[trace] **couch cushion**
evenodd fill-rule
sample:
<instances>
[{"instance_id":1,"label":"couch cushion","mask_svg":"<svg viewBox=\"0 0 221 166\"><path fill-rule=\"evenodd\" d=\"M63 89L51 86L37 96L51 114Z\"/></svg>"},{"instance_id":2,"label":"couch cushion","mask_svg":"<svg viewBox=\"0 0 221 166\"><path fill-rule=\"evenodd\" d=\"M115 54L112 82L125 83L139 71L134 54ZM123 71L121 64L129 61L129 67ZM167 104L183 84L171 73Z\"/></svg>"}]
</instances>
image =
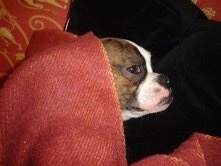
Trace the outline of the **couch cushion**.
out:
<instances>
[{"instance_id":1,"label":"couch cushion","mask_svg":"<svg viewBox=\"0 0 221 166\"><path fill-rule=\"evenodd\" d=\"M50 29L55 29L64 30L66 23L68 15L69 7L72 0L67 0L51 1L47 0L43 1L23 0L16 1L12 0L1 0L0 3L0 81L5 76L22 61L25 57L25 52L28 45L29 44L29 40L32 35L33 31L39 30Z\"/></svg>"}]
</instances>

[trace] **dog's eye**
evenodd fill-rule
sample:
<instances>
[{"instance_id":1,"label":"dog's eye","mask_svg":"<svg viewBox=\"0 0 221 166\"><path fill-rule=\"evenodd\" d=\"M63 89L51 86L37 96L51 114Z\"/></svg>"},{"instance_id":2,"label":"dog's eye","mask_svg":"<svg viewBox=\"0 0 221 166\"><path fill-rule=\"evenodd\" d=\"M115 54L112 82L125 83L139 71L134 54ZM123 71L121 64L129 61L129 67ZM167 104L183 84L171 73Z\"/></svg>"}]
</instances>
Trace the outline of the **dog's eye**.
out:
<instances>
[{"instance_id":1,"label":"dog's eye","mask_svg":"<svg viewBox=\"0 0 221 166\"><path fill-rule=\"evenodd\" d=\"M141 72L141 70L140 66L136 65L132 65L134 66L127 67L126 70L131 73L133 74L137 74Z\"/></svg>"}]
</instances>

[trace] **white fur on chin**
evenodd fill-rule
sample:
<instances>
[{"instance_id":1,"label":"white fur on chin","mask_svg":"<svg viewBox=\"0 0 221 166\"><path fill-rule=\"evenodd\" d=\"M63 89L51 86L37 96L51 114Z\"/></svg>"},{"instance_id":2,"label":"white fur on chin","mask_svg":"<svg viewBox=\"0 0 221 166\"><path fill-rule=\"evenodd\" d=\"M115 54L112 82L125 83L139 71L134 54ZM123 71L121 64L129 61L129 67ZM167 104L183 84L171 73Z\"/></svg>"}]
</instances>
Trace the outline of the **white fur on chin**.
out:
<instances>
[{"instance_id":1,"label":"white fur on chin","mask_svg":"<svg viewBox=\"0 0 221 166\"><path fill-rule=\"evenodd\" d=\"M140 111L130 110L121 110L122 112L121 114L123 121L126 121L132 118L138 118L143 116L146 115L154 113L161 112L168 108L170 104L168 104L170 103L166 104L162 106L161 107L159 110L151 110L153 111L147 110Z\"/></svg>"}]
</instances>

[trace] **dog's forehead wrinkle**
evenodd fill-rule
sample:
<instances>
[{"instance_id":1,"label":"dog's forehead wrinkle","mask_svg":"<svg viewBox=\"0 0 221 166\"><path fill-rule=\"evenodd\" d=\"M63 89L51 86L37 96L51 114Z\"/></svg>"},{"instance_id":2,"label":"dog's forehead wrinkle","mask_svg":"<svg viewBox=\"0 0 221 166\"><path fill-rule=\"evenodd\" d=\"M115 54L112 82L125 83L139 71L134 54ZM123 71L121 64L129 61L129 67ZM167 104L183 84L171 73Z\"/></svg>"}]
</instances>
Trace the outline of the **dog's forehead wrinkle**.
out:
<instances>
[{"instance_id":1,"label":"dog's forehead wrinkle","mask_svg":"<svg viewBox=\"0 0 221 166\"><path fill-rule=\"evenodd\" d=\"M113 56L114 56L120 60L124 62L126 58L127 59L129 63L130 60L132 64L133 63L139 64L145 62L144 58L137 47L126 40L122 39L114 38L106 38L102 39L103 44L106 49L108 49L109 54L110 58ZM135 57L137 58L134 58ZM121 59L122 58L124 59Z\"/></svg>"}]
</instances>

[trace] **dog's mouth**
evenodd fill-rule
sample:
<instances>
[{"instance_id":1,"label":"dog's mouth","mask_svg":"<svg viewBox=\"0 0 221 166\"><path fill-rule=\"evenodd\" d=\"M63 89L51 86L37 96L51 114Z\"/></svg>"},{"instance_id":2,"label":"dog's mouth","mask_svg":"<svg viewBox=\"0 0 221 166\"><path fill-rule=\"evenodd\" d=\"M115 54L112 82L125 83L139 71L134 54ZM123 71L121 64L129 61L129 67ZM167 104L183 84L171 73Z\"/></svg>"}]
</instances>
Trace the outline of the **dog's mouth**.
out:
<instances>
[{"instance_id":1,"label":"dog's mouth","mask_svg":"<svg viewBox=\"0 0 221 166\"><path fill-rule=\"evenodd\" d=\"M163 105L168 104L170 105L172 103L173 99L172 91L170 89L170 93L169 96L163 98L159 103L159 105Z\"/></svg>"},{"instance_id":2,"label":"dog's mouth","mask_svg":"<svg viewBox=\"0 0 221 166\"><path fill-rule=\"evenodd\" d=\"M154 93L151 94L155 96L144 96L143 101L142 98L137 98L139 97L135 96L128 101L125 107L125 109L122 109L122 117L124 121L125 121L132 118L137 118L141 117L145 115L161 112L165 110L169 107L173 100L173 94L171 88L166 88L162 89L163 93L158 94L158 96L154 95L156 94Z\"/></svg>"},{"instance_id":3,"label":"dog's mouth","mask_svg":"<svg viewBox=\"0 0 221 166\"><path fill-rule=\"evenodd\" d=\"M164 97L158 102L157 107L161 107L162 109L163 110L164 110L172 103L173 99L173 95L171 89L170 92L169 96ZM144 112L146 111L151 113L152 112L151 109L145 108L140 107L139 104L135 103L131 103L131 105L130 103L128 107L127 105L127 109L133 112ZM154 110L153 112L155 112ZM158 112L157 110L156 112Z\"/></svg>"},{"instance_id":4,"label":"dog's mouth","mask_svg":"<svg viewBox=\"0 0 221 166\"><path fill-rule=\"evenodd\" d=\"M128 108L129 110L134 111L143 112L144 110L144 109L134 106L132 106Z\"/></svg>"}]
</instances>

